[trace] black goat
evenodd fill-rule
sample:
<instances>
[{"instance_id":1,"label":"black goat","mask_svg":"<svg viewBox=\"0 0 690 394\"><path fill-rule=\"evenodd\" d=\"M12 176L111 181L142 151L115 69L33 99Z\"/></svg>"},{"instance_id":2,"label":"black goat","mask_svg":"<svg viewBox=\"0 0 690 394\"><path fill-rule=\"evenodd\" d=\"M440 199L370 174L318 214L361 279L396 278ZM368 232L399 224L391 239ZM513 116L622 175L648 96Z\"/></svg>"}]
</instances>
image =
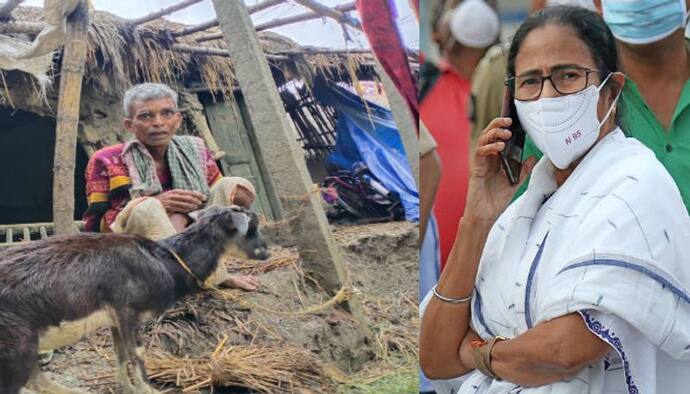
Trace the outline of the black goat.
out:
<instances>
[{"instance_id":1,"label":"black goat","mask_svg":"<svg viewBox=\"0 0 690 394\"><path fill-rule=\"evenodd\" d=\"M55 237L10 248L0 254L0 394L17 394L23 386L42 393L81 393L81 390L68 389L51 382L41 373L37 363L39 340L43 340L49 328L54 331L61 323L84 319L99 313L108 318L105 323L110 325L118 360L118 378L125 394L157 393L149 384L139 349L138 325L143 316L160 314L178 299L199 289L200 283L212 274L223 256L229 253L255 259L265 259L270 256L260 234L256 215L243 209L211 207L199 213L196 222L183 232L158 242L135 236L112 234L85 234ZM133 377L128 373L128 363L133 363ZM185 262L191 274L182 267Z\"/></svg>"}]
</instances>

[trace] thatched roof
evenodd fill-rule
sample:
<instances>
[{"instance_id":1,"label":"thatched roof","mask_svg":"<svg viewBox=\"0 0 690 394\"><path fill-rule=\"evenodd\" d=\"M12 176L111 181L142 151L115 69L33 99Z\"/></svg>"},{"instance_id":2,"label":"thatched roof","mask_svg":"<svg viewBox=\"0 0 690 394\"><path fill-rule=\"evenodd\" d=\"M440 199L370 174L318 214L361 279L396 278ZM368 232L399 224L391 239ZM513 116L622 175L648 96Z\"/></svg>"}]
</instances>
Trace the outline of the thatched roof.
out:
<instances>
[{"instance_id":1,"label":"thatched roof","mask_svg":"<svg viewBox=\"0 0 690 394\"><path fill-rule=\"evenodd\" d=\"M173 37L171 32L182 30L186 25L160 19L138 26L132 26L127 20L107 12L97 12L92 15L89 33L89 43L85 81L85 85L99 92L117 97L129 86L144 81L164 82L173 85L202 86L212 91L225 92L235 85L233 66L230 58L186 53L170 50L173 44L200 46L195 40L201 36L220 31L216 28L180 37ZM266 53L287 55L281 59L270 59L274 76L279 82L295 78L309 80L317 73L337 80L349 80L353 74L372 73L372 57L360 54L305 54L303 47L288 38L272 32L260 32L259 37ZM12 14L14 21L41 22L43 18L41 7L18 7ZM202 46L222 49L226 47L224 40L206 41ZM25 35L14 35L30 41L34 36Z\"/></svg>"}]
</instances>

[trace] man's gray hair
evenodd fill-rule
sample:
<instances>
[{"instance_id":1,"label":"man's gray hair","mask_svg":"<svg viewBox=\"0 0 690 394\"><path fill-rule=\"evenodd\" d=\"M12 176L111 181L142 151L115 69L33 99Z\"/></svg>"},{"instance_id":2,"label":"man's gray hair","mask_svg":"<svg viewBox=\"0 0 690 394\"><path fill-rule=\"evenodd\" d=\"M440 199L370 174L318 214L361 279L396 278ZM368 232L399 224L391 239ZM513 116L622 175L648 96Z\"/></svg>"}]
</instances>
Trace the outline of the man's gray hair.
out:
<instances>
[{"instance_id":1,"label":"man's gray hair","mask_svg":"<svg viewBox=\"0 0 690 394\"><path fill-rule=\"evenodd\" d=\"M131 118L132 115L131 110L132 105L136 102L144 102L157 99L168 98L172 99L176 109L178 104L178 96L176 92L167 85L156 83L142 83L132 87L125 92L123 100L123 107L126 118Z\"/></svg>"}]
</instances>

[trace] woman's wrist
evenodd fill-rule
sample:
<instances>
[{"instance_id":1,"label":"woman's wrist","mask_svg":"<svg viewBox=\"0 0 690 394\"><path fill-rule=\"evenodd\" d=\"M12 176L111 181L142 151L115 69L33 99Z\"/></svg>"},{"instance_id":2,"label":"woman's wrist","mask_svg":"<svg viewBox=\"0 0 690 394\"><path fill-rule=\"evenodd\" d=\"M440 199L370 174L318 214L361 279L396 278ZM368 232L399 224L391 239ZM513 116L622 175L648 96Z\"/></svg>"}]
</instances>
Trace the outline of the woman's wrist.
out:
<instances>
[{"instance_id":1,"label":"woman's wrist","mask_svg":"<svg viewBox=\"0 0 690 394\"><path fill-rule=\"evenodd\" d=\"M484 230L488 232L494 224L496 222L496 218L488 217L484 217L471 213L466 212L461 219L460 224L458 227L458 231L468 230L466 229L471 229L470 231Z\"/></svg>"}]
</instances>

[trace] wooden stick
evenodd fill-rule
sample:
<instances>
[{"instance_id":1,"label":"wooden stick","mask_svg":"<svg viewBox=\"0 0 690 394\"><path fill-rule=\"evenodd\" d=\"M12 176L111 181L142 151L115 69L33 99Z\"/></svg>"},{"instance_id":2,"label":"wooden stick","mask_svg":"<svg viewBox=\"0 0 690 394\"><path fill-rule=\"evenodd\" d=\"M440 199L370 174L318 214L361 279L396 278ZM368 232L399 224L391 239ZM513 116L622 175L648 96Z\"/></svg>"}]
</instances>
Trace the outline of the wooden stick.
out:
<instances>
[{"instance_id":1,"label":"wooden stick","mask_svg":"<svg viewBox=\"0 0 690 394\"><path fill-rule=\"evenodd\" d=\"M215 33L211 34L205 35L197 39L196 38L196 42L202 42L215 40L220 39L224 38L223 37L222 33Z\"/></svg>"},{"instance_id":2,"label":"wooden stick","mask_svg":"<svg viewBox=\"0 0 690 394\"><path fill-rule=\"evenodd\" d=\"M0 34L20 33L23 34L32 34L36 35L42 31L45 25L39 22L18 21L9 22L0 24Z\"/></svg>"},{"instance_id":3,"label":"wooden stick","mask_svg":"<svg viewBox=\"0 0 690 394\"><path fill-rule=\"evenodd\" d=\"M255 27L256 31L262 31L282 26L293 24L299 22L323 18L322 16L316 13L312 12L307 12L287 17L274 19L257 25Z\"/></svg>"},{"instance_id":4,"label":"wooden stick","mask_svg":"<svg viewBox=\"0 0 690 394\"><path fill-rule=\"evenodd\" d=\"M185 36L191 34L208 29L212 27L218 26L218 21L215 17L214 19L208 21L197 25L186 28L178 32L172 32L173 37Z\"/></svg>"},{"instance_id":5,"label":"wooden stick","mask_svg":"<svg viewBox=\"0 0 690 394\"><path fill-rule=\"evenodd\" d=\"M283 18L275 19L255 26L256 31L262 31L303 21L323 18L323 15L315 12L308 12ZM223 37L221 33L215 33L214 34L210 34L200 37L195 41L200 42L222 39ZM356 8L355 2L349 2L351 3L342 4L335 7L336 10L344 12L355 10Z\"/></svg>"},{"instance_id":6,"label":"wooden stick","mask_svg":"<svg viewBox=\"0 0 690 394\"><path fill-rule=\"evenodd\" d=\"M139 18L128 20L129 23L134 26L154 20L162 16L167 15L190 6L200 2L204 0L184 0L180 2L171 6L164 8L158 11L144 16Z\"/></svg>"},{"instance_id":7,"label":"wooden stick","mask_svg":"<svg viewBox=\"0 0 690 394\"><path fill-rule=\"evenodd\" d=\"M249 7L248 5L247 9L250 15L251 14L252 14L263 10L274 6L285 2L287 0L266 0Z\"/></svg>"},{"instance_id":8,"label":"wooden stick","mask_svg":"<svg viewBox=\"0 0 690 394\"><path fill-rule=\"evenodd\" d=\"M212 27L218 26L218 22L217 17L213 19L208 21L197 25L186 28L179 32L172 32L173 37L185 36L191 34L208 29ZM285 2L287 0L267 0L248 7L247 8L250 14L260 11Z\"/></svg>"},{"instance_id":9,"label":"wooden stick","mask_svg":"<svg viewBox=\"0 0 690 394\"><path fill-rule=\"evenodd\" d=\"M7 19L8 19L11 13L18 5L24 1L25 0L7 0L1 5L0 6L0 20Z\"/></svg>"},{"instance_id":10,"label":"wooden stick","mask_svg":"<svg viewBox=\"0 0 690 394\"><path fill-rule=\"evenodd\" d=\"M213 56L230 57L228 50L218 48L200 47L178 44L174 44L171 49L176 52L189 53L199 55ZM283 60L281 61L289 60L289 56L279 55L266 54L267 59L272 60Z\"/></svg>"},{"instance_id":11,"label":"wooden stick","mask_svg":"<svg viewBox=\"0 0 690 394\"><path fill-rule=\"evenodd\" d=\"M283 54L287 55L294 54L321 54L332 55L365 54L373 54L372 49L341 49L319 48L301 48L303 49L288 51L284 51L274 52L277 54Z\"/></svg>"},{"instance_id":12,"label":"wooden stick","mask_svg":"<svg viewBox=\"0 0 690 394\"><path fill-rule=\"evenodd\" d=\"M81 91L87 52L87 32L89 21L88 7L87 3L81 3L74 12L67 28L66 44L64 48L60 76L60 82L57 111L56 137L54 160L53 195L53 219L56 234L71 234L77 232L73 219L74 213L74 187L77 135L79 119Z\"/></svg>"},{"instance_id":13,"label":"wooden stick","mask_svg":"<svg viewBox=\"0 0 690 394\"><path fill-rule=\"evenodd\" d=\"M296 2L310 9L320 15L331 18L339 22L339 23L348 25L359 30L363 30L359 21L348 16L336 8L330 8L321 4L314 0L293 0Z\"/></svg>"},{"instance_id":14,"label":"wooden stick","mask_svg":"<svg viewBox=\"0 0 690 394\"><path fill-rule=\"evenodd\" d=\"M306 20L323 18L323 15L316 12L308 12L283 18L275 19L255 26L257 31L261 31L302 21ZM352 0L352 2L341 4L334 7L334 9L340 12L347 12L356 10L356 2Z\"/></svg>"}]
</instances>

